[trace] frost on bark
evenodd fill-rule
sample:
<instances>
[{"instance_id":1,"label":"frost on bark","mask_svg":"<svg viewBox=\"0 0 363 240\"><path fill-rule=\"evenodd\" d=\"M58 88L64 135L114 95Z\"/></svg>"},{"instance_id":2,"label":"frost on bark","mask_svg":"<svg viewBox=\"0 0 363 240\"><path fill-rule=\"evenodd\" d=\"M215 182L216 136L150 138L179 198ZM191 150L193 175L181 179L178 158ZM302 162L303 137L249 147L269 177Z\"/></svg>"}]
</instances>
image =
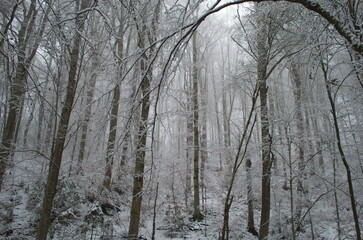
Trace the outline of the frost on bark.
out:
<instances>
[{"instance_id":1,"label":"frost on bark","mask_svg":"<svg viewBox=\"0 0 363 240\"><path fill-rule=\"evenodd\" d=\"M68 127L76 92L77 84L76 76L78 67L80 48L82 40L82 34L85 24L86 13L77 15L76 20L76 25L77 29L72 46L70 57L68 81L66 91L66 95L62 109L54 147L49 165L48 175L44 193L43 203L38 228L36 239L39 240L46 240L48 231L51 223L51 214L53 206L53 201L56 193L59 174L61 166L62 156L65 144ZM90 0L82 0L79 10L81 11L87 8L90 4Z\"/></svg>"},{"instance_id":2,"label":"frost on bark","mask_svg":"<svg viewBox=\"0 0 363 240\"><path fill-rule=\"evenodd\" d=\"M266 26L260 26L260 32L257 37L258 37L257 42L257 80L259 84L260 108L261 138L262 152L262 182L261 211L261 215L259 235L259 240L267 239L269 230L270 218L270 195L271 189L270 185L271 177L271 155L270 157L271 148L270 150L271 145L269 119L268 112L267 75L267 58L268 50L266 46L267 42L267 32Z\"/></svg>"},{"instance_id":3,"label":"frost on bark","mask_svg":"<svg viewBox=\"0 0 363 240\"><path fill-rule=\"evenodd\" d=\"M198 55L197 43L196 32L192 37L192 43L193 47L192 52L193 69L192 76L192 89L193 93L192 97L193 109L193 122L194 144L193 167L193 190L194 194L193 207L193 220L198 221L202 220L204 216L202 214L200 210L200 189L199 176L200 172L199 167L199 150L200 152L199 145L199 113L198 88L199 80Z\"/></svg>"},{"instance_id":4,"label":"frost on bark","mask_svg":"<svg viewBox=\"0 0 363 240\"><path fill-rule=\"evenodd\" d=\"M138 238L140 222L141 208L143 192L145 160L147 141L147 137L150 124L148 122L149 118L150 100L150 87L152 80L152 64L151 59L154 53L154 47L150 47L148 51L143 51L139 62L139 67L142 78L141 77L140 89L141 105L140 120L137 134L135 159L134 178L132 196L130 220L128 235L129 240ZM142 18L140 23L137 23L138 33L137 45L139 49L144 50L147 45L155 41L157 30L157 26L159 19L161 1L159 0L154 7L156 11L152 19L150 29L147 28L147 13L150 9L146 6L144 6L140 13Z\"/></svg>"},{"instance_id":5,"label":"frost on bark","mask_svg":"<svg viewBox=\"0 0 363 240\"><path fill-rule=\"evenodd\" d=\"M141 105L141 109L140 124L138 129L137 138L136 155L134 173L134 182L132 196L131 212L130 221L129 232L128 234L131 239L137 238L139 230L140 219L141 211L143 184L146 148L148 126L148 122L150 105L150 96L149 94L151 77L151 72L148 72L142 80L141 87L141 96L142 100ZM140 65L140 71L144 73L147 68L148 56L144 53L141 60ZM144 39L139 39L138 45L142 50L145 45Z\"/></svg>"},{"instance_id":6,"label":"frost on bark","mask_svg":"<svg viewBox=\"0 0 363 240\"><path fill-rule=\"evenodd\" d=\"M294 86L294 95L296 107L297 135L297 157L298 165L297 188L297 201L295 213L295 221L300 222L301 215L303 202L304 181L305 161L305 153L304 140L305 130L303 124L304 118L303 120L302 105L302 83L301 76L298 69L302 67L295 62L293 62L290 69ZM299 226L296 228L299 229Z\"/></svg>"},{"instance_id":7,"label":"frost on bark","mask_svg":"<svg viewBox=\"0 0 363 240\"><path fill-rule=\"evenodd\" d=\"M191 79L187 79L187 76L185 76L186 81L185 86L184 88L187 94L187 101L186 108L187 112L186 121L186 130L187 134L186 139L186 159L187 163L186 170L186 178L185 197L186 209L189 209L189 197L191 194L191 183L192 185L191 177L191 173L193 158L193 138L194 140L193 133L193 112L192 91L191 93L192 88L191 86L192 82Z\"/></svg>"},{"instance_id":8,"label":"frost on bark","mask_svg":"<svg viewBox=\"0 0 363 240\"><path fill-rule=\"evenodd\" d=\"M204 79L200 79L201 93L201 119L200 123L201 127L200 126L201 136L200 142L201 154L201 163L200 172L201 178L200 176L202 191L202 202L204 207L205 205L206 198L205 169L206 163L208 159L208 153L207 149L208 145L207 138L207 110L208 90L208 86L206 76Z\"/></svg>"}]
</instances>

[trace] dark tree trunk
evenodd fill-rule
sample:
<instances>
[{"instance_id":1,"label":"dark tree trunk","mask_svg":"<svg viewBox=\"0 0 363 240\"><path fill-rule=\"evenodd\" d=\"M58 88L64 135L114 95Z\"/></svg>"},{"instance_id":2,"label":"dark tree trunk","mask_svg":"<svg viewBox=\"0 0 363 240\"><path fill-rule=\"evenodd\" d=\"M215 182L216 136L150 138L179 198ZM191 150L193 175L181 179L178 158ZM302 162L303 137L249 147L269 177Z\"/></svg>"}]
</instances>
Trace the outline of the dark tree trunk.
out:
<instances>
[{"instance_id":1,"label":"dark tree trunk","mask_svg":"<svg viewBox=\"0 0 363 240\"><path fill-rule=\"evenodd\" d=\"M252 233L253 235L258 236L258 233L255 228L254 221L254 210L253 203L254 199L252 187L252 183L251 168L252 164L250 159L247 159L246 162L246 175L247 181L246 179L247 187L247 193L248 213L248 224L247 228L248 232Z\"/></svg>"},{"instance_id":2,"label":"dark tree trunk","mask_svg":"<svg viewBox=\"0 0 363 240\"><path fill-rule=\"evenodd\" d=\"M267 49L266 44L267 38L266 27L261 26L261 31L258 36L257 43L258 54L257 67L257 80L259 84L260 106L260 114L262 149L262 184L261 217L259 235L259 240L264 240L268 238L269 227L270 219L270 190L271 170L270 143L271 145L269 119L267 87Z\"/></svg>"},{"instance_id":3,"label":"dark tree trunk","mask_svg":"<svg viewBox=\"0 0 363 240\"><path fill-rule=\"evenodd\" d=\"M145 51L142 53L140 61L140 71L142 75L140 90L141 88L141 111L140 122L137 135L136 158L135 162L133 190L132 197L129 230L128 235L129 239L135 239L138 237L140 221L142 199L143 195L144 173L146 149L147 138L149 126L148 119L149 121L150 99L150 86L152 79L152 62L148 62L154 53L154 47L150 47L148 55ZM143 8L143 15L144 13L142 24L138 30L138 47L143 51L147 43L147 36L150 43L155 41L156 29L158 23L160 7L160 1L158 1L156 5L156 12L152 20L150 32L149 33L146 25L147 17L146 19L148 7Z\"/></svg>"},{"instance_id":4,"label":"dark tree trunk","mask_svg":"<svg viewBox=\"0 0 363 240\"><path fill-rule=\"evenodd\" d=\"M109 134L107 146L105 173L104 177L103 186L108 189L110 189L111 185L112 172L113 166L113 162L115 147L116 135L117 131L118 119L118 113L120 97L120 87L118 83L114 88L113 95L111 114L111 117L109 129Z\"/></svg>"},{"instance_id":5,"label":"dark tree trunk","mask_svg":"<svg viewBox=\"0 0 363 240\"><path fill-rule=\"evenodd\" d=\"M61 167L62 155L64 148L70 117L74 101L76 91L77 83L76 79L80 48L84 26L84 14L77 15L76 21L77 31L75 35L72 51L70 57L70 67L68 79L68 83L66 91L66 95L60 118L55 144L51 159L52 160L49 164L49 168L46 186L43 200L43 204L36 238L38 240L46 240L48 231L51 223L51 214L53 206L53 201L56 193L59 173ZM89 6L90 0L82 0L80 8L81 11L85 9Z\"/></svg>"}]
</instances>

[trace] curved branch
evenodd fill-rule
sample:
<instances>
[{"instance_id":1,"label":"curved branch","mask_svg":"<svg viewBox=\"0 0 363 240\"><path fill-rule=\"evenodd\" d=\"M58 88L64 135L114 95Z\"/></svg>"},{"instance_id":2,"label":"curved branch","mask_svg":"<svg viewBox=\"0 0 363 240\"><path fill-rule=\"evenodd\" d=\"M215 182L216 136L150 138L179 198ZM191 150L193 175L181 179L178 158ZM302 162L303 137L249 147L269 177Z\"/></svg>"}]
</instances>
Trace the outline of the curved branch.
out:
<instances>
[{"instance_id":1,"label":"curved branch","mask_svg":"<svg viewBox=\"0 0 363 240\"><path fill-rule=\"evenodd\" d=\"M333 25L336 30L339 34L341 36L347 41L356 52L363 56L363 44L360 38L363 38L363 34L361 32L357 31L354 32L335 16L321 5L315 1L305 0L271 0L274 2L288 2L301 4L303 6L307 9L312 11L318 14L332 25ZM218 7L215 5L210 9L198 18L194 24L199 24L203 21L210 15L219 11L227 7L244 3L249 2L257 2L259 3L264 2L268 2L265 0L236 0L223 4ZM185 27L189 27L193 24L190 24Z\"/></svg>"}]
</instances>

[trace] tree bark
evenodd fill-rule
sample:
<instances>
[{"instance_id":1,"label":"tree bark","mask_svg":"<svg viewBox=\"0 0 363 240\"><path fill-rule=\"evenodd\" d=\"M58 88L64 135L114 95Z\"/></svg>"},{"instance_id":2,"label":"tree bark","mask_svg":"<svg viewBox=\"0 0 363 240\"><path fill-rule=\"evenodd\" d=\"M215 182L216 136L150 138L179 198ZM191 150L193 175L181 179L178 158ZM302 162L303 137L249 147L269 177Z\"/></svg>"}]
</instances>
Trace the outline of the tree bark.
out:
<instances>
[{"instance_id":1,"label":"tree bark","mask_svg":"<svg viewBox=\"0 0 363 240\"><path fill-rule=\"evenodd\" d=\"M300 222L303 201L304 177L305 164L304 143L304 132L302 108L302 83L298 68L302 68L296 64L298 63L292 63L290 71L291 71L292 78L294 85L294 90L293 90L295 101L296 108L297 134L297 152L298 164L297 187L297 201L294 221ZM298 231L301 226L296 226Z\"/></svg>"},{"instance_id":2,"label":"tree bark","mask_svg":"<svg viewBox=\"0 0 363 240\"><path fill-rule=\"evenodd\" d=\"M202 190L202 201L203 209L205 206L206 195L205 176L205 169L206 163L208 159L207 142L207 110L208 88L207 79L201 79L200 83L202 92L201 93L201 129L200 127L201 133L201 138L200 142L201 152L201 162L200 173L201 177L200 179Z\"/></svg>"},{"instance_id":3,"label":"tree bark","mask_svg":"<svg viewBox=\"0 0 363 240\"><path fill-rule=\"evenodd\" d=\"M51 223L51 213L53 206L53 201L56 193L59 173L61 167L62 155L64 148L70 117L71 114L75 96L77 84L76 78L77 72L77 67L79 59L80 47L82 39L82 34L84 27L86 18L85 13L77 15L76 20L76 24L77 30L75 34L70 60L68 81L65 100L63 105L60 119L57 132L57 135L54 148L49 166L47 181L44 194L43 203L36 239L39 240L46 240L49 227ZM82 0L80 10L81 11L87 8L90 4L90 0Z\"/></svg>"},{"instance_id":4,"label":"tree bark","mask_svg":"<svg viewBox=\"0 0 363 240\"><path fill-rule=\"evenodd\" d=\"M270 192L271 170L270 143L271 145L270 133L268 104L267 85L267 50L266 43L267 39L266 26L261 26L261 31L258 35L257 44L258 57L257 62L257 80L259 84L260 106L260 114L262 149L262 192L261 213L261 217L259 233L259 240L264 240L268 238L269 227L270 219Z\"/></svg>"},{"instance_id":5,"label":"tree bark","mask_svg":"<svg viewBox=\"0 0 363 240\"><path fill-rule=\"evenodd\" d=\"M247 189L247 193L248 213L248 224L247 228L248 232L252 233L253 235L258 236L258 233L255 228L254 221L254 210L253 203L254 199L252 187L252 183L251 168L252 164L250 159L247 159L246 162L246 177Z\"/></svg>"},{"instance_id":6,"label":"tree bark","mask_svg":"<svg viewBox=\"0 0 363 240\"><path fill-rule=\"evenodd\" d=\"M138 236L140 220L142 199L143 184L146 148L148 125L147 121L149 117L150 101L150 93L149 95L150 87L151 77L151 72L148 72L142 80L141 87L142 96L141 111L141 116L140 123L138 131L138 140L136 148L136 157L134 175L134 181L132 197L131 210L130 222L129 231L128 235L130 239L136 239ZM145 72L147 68L147 57L144 52L140 65L142 66L140 68L141 72ZM139 46L140 48L144 46L143 40L139 40Z\"/></svg>"},{"instance_id":7,"label":"tree bark","mask_svg":"<svg viewBox=\"0 0 363 240\"><path fill-rule=\"evenodd\" d=\"M336 169L336 164L337 162L336 155L334 154L332 162L333 162L333 184L334 190L333 188L335 204L335 209L337 225L337 230L338 234L337 236L338 240L341 240L341 235L342 231L341 226L341 221L339 207L339 203L337 193L337 186L336 182L337 178ZM333 149L330 150L333 151Z\"/></svg>"},{"instance_id":8,"label":"tree bark","mask_svg":"<svg viewBox=\"0 0 363 240\"><path fill-rule=\"evenodd\" d=\"M200 210L200 189L199 176L200 172L199 167L199 150L200 152L199 145L199 103L198 99L199 69L198 53L197 44L197 33L194 33L192 37L192 43L193 47L192 52L193 69L192 76L192 88L193 93L192 97L193 107L193 122L194 144L193 167L193 189L194 193L193 210L193 220L198 221L202 220L204 216L202 214Z\"/></svg>"},{"instance_id":9,"label":"tree bark","mask_svg":"<svg viewBox=\"0 0 363 240\"><path fill-rule=\"evenodd\" d=\"M135 239L138 237L140 221L142 198L143 194L144 174L145 161L147 138L149 126L148 119L149 119L150 99L150 87L152 79L152 62L149 62L150 57L153 57L154 51L154 47L151 47L148 54L143 52L140 59L140 71L142 75L141 83L140 87L141 91L141 111L140 122L137 135L136 158L135 162L133 190L132 196L130 220L128 236L129 239ZM148 8L144 7L142 14L143 14L142 19L141 26L138 25L138 40L137 44L139 49L144 50L148 37L149 43L155 42L157 24L159 19L160 7L160 0L156 4L156 12L152 20L151 29L147 29L147 12Z\"/></svg>"},{"instance_id":10,"label":"tree bark","mask_svg":"<svg viewBox=\"0 0 363 240\"><path fill-rule=\"evenodd\" d=\"M107 147L105 171L103 186L108 189L112 188L111 187L112 170L113 166L113 160L115 148L116 135L117 133L118 113L120 97L120 85L118 84L114 87L112 105L111 114L111 118L109 128L109 133Z\"/></svg>"},{"instance_id":11,"label":"tree bark","mask_svg":"<svg viewBox=\"0 0 363 240\"><path fill-rule=\"evenodd\" d=\"M194 140L193 131L193 112L192 89L192 82L191 78L188 78L186 73L185 75L185 90L187 94L187 103L186 107L187 112L186 121L186 130L187 134L186 139L186 159L187 163L186 170L186 180L185 195L186 209L190 210L189 209L190 205L189 200L190 194L191 196L192 183L192 179L191 175L192 173L193 151L193 138Z\"/></svg>"},{"instance_id":12,"label":"tree bark","mask_svg":"<svg viewBox=\"0 0 363 240\"><path fill-rule=\"evenodd\" d=\"M262 81L260 87L261 121L261 126L262 148L262 196L261 213L261 217L259 235L259 239L263 240L268 238L269 225L270 217L270 194L271 168L270 145L271 141L269 133L269 122L267 102L267 91L266 80Z\"/></svg>"}]
</instances>

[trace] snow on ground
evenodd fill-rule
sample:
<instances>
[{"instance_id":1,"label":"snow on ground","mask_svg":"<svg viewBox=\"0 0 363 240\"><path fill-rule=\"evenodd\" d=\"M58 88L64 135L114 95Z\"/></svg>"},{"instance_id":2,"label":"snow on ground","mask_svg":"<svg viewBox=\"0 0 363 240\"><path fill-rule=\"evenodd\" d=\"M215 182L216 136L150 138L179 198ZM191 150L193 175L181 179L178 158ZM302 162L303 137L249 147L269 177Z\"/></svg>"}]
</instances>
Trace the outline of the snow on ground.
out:
<instances>
[{"instance_id":1,"label":"snow on ground","mask_svg":"<svg viewBox=\"0 0 363 240\"><path fill-rule=\"evenodd\" d=\"M92 239L123 239L127 234L130 211L129 207L131 202L129 190L123 192L117 191L108 192L104 191L99 194L99 190L90 179L95 179L94 175L81 178L75 177L61 178L54 208L54 219L49 237L55 240ZM176 239L209 240L218 239L222 226L226 181L221 181L224 173L207 169L214 174L206 174L206 193L202 209L205 216L204 220L200 222L194 222L190 220L192 213L186 211L181 189L174 189L176 196L175 202L170 199L170 186L160 191L157 203L155 240ZM14 166L7 173L4 186L0 195L0 240L19 240L34 239L37 225L37 218L42 200L41 195L44 179L36 179L31 172L41 168L40 161L33 161L31 165L26 159L30 159L29 155L25 156L18 154L16 159L23 159L14 163ZM297 240L315 239L328 240L338 239L337 226L335 216L334 200L330 192L319 200L313 207L303 222L302 231L298 233ZM273 182L271 220L271 239L290 239L291 225L288 191L281 190L282 180L276 177ZM230 213L230 240L257 238L247 232L247 214L246 191L244 183L244 176L238 176L234 190L234 199ZM142 219L140 227L140 235L146 239L150 240L152 236L153 222L153 207L155 190L148 184L149 188L144 197ZM355 232L349 207L340 207L340 213L342 229L342 239L355 239ZM255 225L258 230L260 214L259 200L255 200ZM319 194L323 194L318 185L311 187L310 192L315 197L310 199L310 202L314 202ZM256 174L253 178L256 186L261 179ZM257 192L254 198L259 199L261 195ZM170 176L166 176L165 184L170 180ZM176 182L174 187L180 187ZM304 207L303 213L308 209ZM118 209L112 209L114 205Z\"/></svg>"}]
</instances>

